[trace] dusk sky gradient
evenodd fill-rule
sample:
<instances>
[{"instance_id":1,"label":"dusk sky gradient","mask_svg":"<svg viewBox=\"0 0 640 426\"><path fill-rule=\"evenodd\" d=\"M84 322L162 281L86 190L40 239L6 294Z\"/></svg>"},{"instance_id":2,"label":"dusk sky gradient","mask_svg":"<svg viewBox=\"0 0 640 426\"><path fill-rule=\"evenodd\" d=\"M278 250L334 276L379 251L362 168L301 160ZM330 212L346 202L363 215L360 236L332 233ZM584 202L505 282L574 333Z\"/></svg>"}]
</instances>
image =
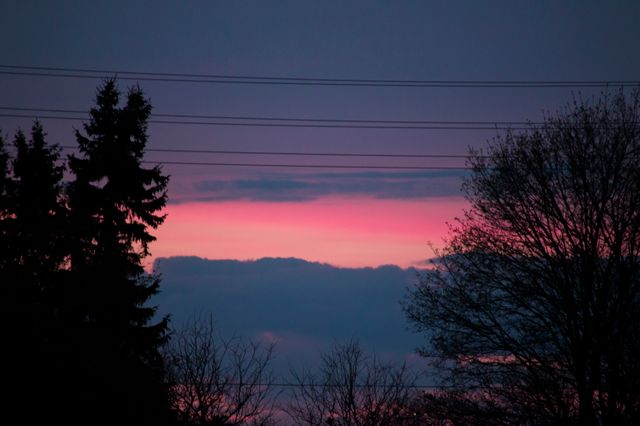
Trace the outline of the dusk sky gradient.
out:
<instances>
[{"instance_id":1,"label":"dusk sky gradient","mask_svg":"<svg viewBox=\"0 0 640 426\"><path fill-rule=\"evenodd\" d=\"M637 2L397 2L301 2L297 1L221 2L90 2L4 1L0 7L3 64L112 70L296 77L425 80L635 80L639 74L640 61L635 54L640 10ZM171 216L152 250L157 257L192 252L210 258L255 258L287 254L344 266L396 263L405 266L432 255L426 243L441 245L446 229L442 224L460 214L460 173L444 176L398 171L390 185L388 175L329 169L319 181L304 169L282 169L166 165L165 170L173 176L169 194L173 216L184 215L188 205L204 232L192 234L189 240L172 234L182 226ZM570 98L572 89L394 88L275 86L142 82L156 113L302 118L467 121L510 121L541 120L543 110L555 110ZM292 128L150 124L151 148L381 153L465 154L469 146L482 147L497 131ZM91 105L97 80L5 75L0 76L2 106L85 110ZM150 153L150 160L435 166L462 166L465 160L422 159L259 157L223 155ZM52 142L73 145L71 128L80 122L42 119ZM260 228L264 208L292 225L277 228L283 238L273 241L275 225ZM30 120L0 117L5 133L30 126ZM351 228L364 211L378 210L374 218ZM245 252L238 248L247 242L249 229L256 232ZM373 239L368 251L359 253L368 234ZM586 97L602 89L582 89ZM321 214L311 214L327 198ZM230 232L243 226L240 216L247 222L243 232ZM375 239L384 232L387 246ZM332 254L326 241L337 241ZM296 231L304 229L310 230L303 239ZM213 235L224 235L225 239L211 242ZM121 81L122 89L135 82ZM341 233L339 242L329 234Z\"/></svg>"},{"instance_id":2,"label":"dusk sky gradient","mask_svg":"<svg viewBox=\"0 0 640 426\"><path fill-rule=\"evenodd\" d=\"M485 1L178 1L39 1L3 0L0 4L0 64L122 71L101 76L117 77L124 71L350 79L516 81L615 81L640 79L640 1ZM323 169L165 165L163 170L171 175L166 223L154 234L159 238L152 246L153 260L175 256L244 260L268 257L291 257L343 267L356 268L393 264L404 268L424 265L447 236L447 227L466 207L460 186L467 171ZM537 121L561 107L575 95L590 98L606 88L453 88L296 86L187 83L139 81L157 114L177 114L330 119L463 121ZM498 130L307 128L149 124L150 148L382 154L467 154L469 147L482 149ZM0 107L86 110L92 106L99 79L40 77L0 73ZM149 152L147 158L152 162L179 161L248 163L463 167L465 159L272 156ZM42 119L50 143L75 145L72 128L81 128L81 120ZM31 126L32 118L8 118L2 114L36 114L0 109L0 127L6 135ZM124 90L136 81L119 81Z\"/></svg>"}]
</instances>

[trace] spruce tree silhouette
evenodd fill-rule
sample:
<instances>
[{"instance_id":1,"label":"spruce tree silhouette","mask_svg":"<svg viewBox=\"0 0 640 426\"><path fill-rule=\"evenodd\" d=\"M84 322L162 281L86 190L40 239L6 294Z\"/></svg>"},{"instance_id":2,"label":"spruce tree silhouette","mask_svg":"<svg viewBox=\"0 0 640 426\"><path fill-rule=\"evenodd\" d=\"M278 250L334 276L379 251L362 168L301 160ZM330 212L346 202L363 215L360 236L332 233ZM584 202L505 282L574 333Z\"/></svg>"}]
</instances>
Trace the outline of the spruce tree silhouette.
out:
<instances>
[{"instance_id":1,"label":"spruce tree silhouette","mask_svg":"<svg viewBox=\"0 0 640 426\"><path fill-rule=\"evenodd\" d=\"M5 273L7 265L10 264L9 253L10 246L9 241L12 219L12 214L11 209L12 203L11 198L13 194L13 182L10 175L10 157L7 151L6 141L0 132L0 236L2 243L0 246L0 273Z\"/></svg>"},{"instance_id":2,"label":"spruce tree silhouette","mask_svg":"<svg viewBox=\"0 0 640 426\"><path fill-rule=\"evenodd\" d=\"M63 245L63 230L66 212L62 197L62 182L64 168L58 164L59 158L59 147L46 145L44 129L37 121L32 128L31 141L27 142L24 135L19 131L15 138L16 156L13 165L13 173L15 180L15 194L13 200L15 219L14 231L21 237L15 246L15 262L28 272L34 289L42 293L47 293L48 274L59 269L64 260L65 252Z\"/></svg>"},{"instance_id":3,"label":"spruce tree silhouette","mask_svg":"<svg viewBox=\"0 0 640 426\"><path fill-rule=\"evenodd\" d=\"M164 371L159 349L167 337L167 318L151 324L155 309L144 304L158 291L159 279L144 272L142 261L149 253L148 246L154 239L147 228L155 228L165 220L159 212L165 205L168 179L158 167L144 169L141 164L147 139L147 122L152 108L139 88L130 89L123 106L119 106L120 94L113 80L107 80L97 92L96 106L90 110L90 121L76 135L80 154L69 156L69 166L75 177L69 188L72 230L71 263L73 310L70 320L78 345L68 365L74 379L69 382L80 417L85 416L88 423L115 424L119 423L160 425L167 422L169 406L163 378Z\"/></svg>"},{"instance_id":4,"label":"spruce tree silhouette","mask_svg":"<svg viewBox=\"0 0 640 426\"><path fill-rule=\"evenodd\" d=\"M66 212L62 198L62 186L63 168L58 164L59 148L47 146L42 126L37 121L33 126L29 142L21 131L17 132L14 141L16 156L11 163L5 149L0 150L1 207L0 220L2 228L2 250L0 272L5 297L3 313L8 316L2 324L8 324L6 336L8 343L6 352L10 361L2 364L9 368L4 376L5 384L9 383L10 395L3 399L19 412L27 412L36 399L40 408L39 413L48 412L53 408L49 395L54 389L49 385L59 382L58 355L57 345L59 341L57 316L59 304L59 276L65 257L63 234ZM30 413L30 420L39 419L36 413ZM9 176L10 168L13 176Z\"/></svg>"}]
</instances>

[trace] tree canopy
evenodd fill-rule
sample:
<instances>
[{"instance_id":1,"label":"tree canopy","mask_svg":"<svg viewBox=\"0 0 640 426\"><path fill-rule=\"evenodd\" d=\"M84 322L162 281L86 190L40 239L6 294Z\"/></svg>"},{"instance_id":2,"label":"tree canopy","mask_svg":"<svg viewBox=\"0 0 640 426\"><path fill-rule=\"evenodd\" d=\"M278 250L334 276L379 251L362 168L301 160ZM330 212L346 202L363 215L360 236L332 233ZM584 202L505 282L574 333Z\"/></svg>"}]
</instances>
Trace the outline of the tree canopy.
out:
<instances>
[{"instance_id":1,"label":"tree canopy","mask_svg":"<svg viewBox=\"0 0 640 426\"><path fill-rule=\"evenodd\" d=\"M50 413L54 408L47 396L57 387L53 385L59 376L56 367L56 334L60 271L65 260L64 237L66 210L62 195L63 167L59 165L59 151L57 147L47 145L43 128L37 121L33 126L29 140L21 130L16 133L13 142L14 159L0 141L0 279L3 294L2 323L8 325L4 337L7 343L3 359L3 379L10 396L6 397L16 411L26 411L36 399L42 411ZM34 414L30 418L35 421L38 417ZM35 390L34 383L40 384Z\"/></svg>"},{"instance_id":2,"label":"tree canopy","mask_svg":"<svg viewBox=\"0 0 640 426\"><path fill-rule=\"evenodd\" d=\"M138 87L129 90L124 105L120 106L120 93L113 80L108 80L98 90L95 107L90 110L91 120L84 125L84 132L75 131L80 155L69 156L69 166L75 177L69 188L70 219L74 225L70 257L75 314L80 318L76 330L83 343L75 364L82 366L79 387L88 382L100 384L91 388L95 393L83 391L79 397L91 412L110 411L113 420L127 418L139 424L159 424L167 419L168 400L163 385L163 366L159 349L166 339L168 318L152 324L155 308L147 305L149 298L158 292L158 278L144 271L143 260L149 253L149 243L155 240L149 231L162 223L165 217L159 212L165 206L168 177L163 175L159 167L145 168L141 164L147 139L147 121L152 108Z\"/></svg>"},{"instance_id":3,"label":"tree canopy","mask_svg":"<svg viewBox=\"0 0 640 426\"><path fill-rule=\"evenodd\" d=\"M539 125L522 132L510 131L492 141L486 151L471 152L472 173L464 187L471 206L451 228L451 238L434 263L434 270L425 274L420 283L408 294L404 308L412 325L429 340L420 352L432 359L449 391L446 396L429 400L449 405L449 417L472 423L490 418L492 423L547 424L551 423L610 424L637 424L640 419L640 342L638 327L640 319L640 92L625 95L622 91L593 100L577 99Z\"/></svg>"},{"instance_id":4,"label":"tree canopy","mask_svg":"<svg viewBox=\"0 0 640 426\"><path fill-rule=\"evenodd\" d=\"M159 289L159 278L144 270L143 261L149 254L149 244L155 239L150 232L162 223L168 179L157 166L148 168L142 166L147 140L147 122L152 107L137 86L129 90L122 105L115 81L108 80L97 90L96 103L83 130L76 132L79 154L68 156L71 182L64 182L66 168L56 146L47 144L43 127L36 121L29 139L19 130L11 148L0 137L0 281L3 293L2 322L8 325L6 358L2 361L9 405L36 423L49 422L68 424L168 424L171 418L165 371L160 349L168 337L168 318L154 320L155 308L148 301ZM30 414L35 400L39 410Z\"/></svg>"}]
</instances>

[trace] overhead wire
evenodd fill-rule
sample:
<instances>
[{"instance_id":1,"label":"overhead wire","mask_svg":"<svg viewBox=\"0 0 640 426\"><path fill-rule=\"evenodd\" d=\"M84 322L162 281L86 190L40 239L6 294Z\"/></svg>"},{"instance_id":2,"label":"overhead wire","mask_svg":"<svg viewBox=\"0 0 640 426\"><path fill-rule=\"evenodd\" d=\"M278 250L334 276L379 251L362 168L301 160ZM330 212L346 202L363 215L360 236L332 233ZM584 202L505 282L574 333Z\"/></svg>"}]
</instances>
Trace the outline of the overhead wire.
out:
<instances>
[{"instance_id":1,"label":"overhead wire","mask_svg":"<svg viewBox=\"0 0 640 426\"><path fill-rule=\"evenodd\" d=\"M467 159L469 155L455 154L394 153L333 152L275 151L204 149L166 148L146 148L147 152L198 154L239 155L270 156L298 156L321 157L349 157L372 158L407 158L457 159ZM316 164L270 163L248 163L213 162L173 161L146 161L147 163L186 166L213 166L236 167L267 167L290 168L324 168L347 169L386 169L415 170L466 170L466 167L442 166L420 166L390 165ZM79 113L83 111L71 110L44 108L3 107L0 110L45 111L64 113ZM64 149L77 149L77 147L70 145L59 145ZM82 119L77 117L58 117L66 119ZM30 115L24 116L19 117L35 118ZM0 113L0 116L13 115ZM172 114L163 114L167 116L176 116Z\"/></svg>"},{"instance_id":2,"label":"overhead wire","mask_svg":"<svg viewBox=\"0 0 640 426\"><path fill-rule=\"evenodd\" d=\"M273 127L296 128L319 128L342 129L373 129L396 130L488 130L492 131L499 130L524 130L529 129L526 127L500 126L438 125L426 125L422 126L408 125L377 125L341 124L317 124L313 123L307 124L275 123L243 122L228 122L165 120L150 119L147 123L154 124L185 125L226 126L255 127ZM89 117L79 117L39 115L0 113L0 117L15 118L23 118L53 120L82 120Z\"/></svg>"},{"instance_id":3,"label":"overhead wire","mask_svg":"<svg viewBox=\"0 0 640 426\"><path fill-rule=\"evenodd\" d=\"M386 153L338 152L314 152L292 151L265 151L231 150L195 149L171 148L146 148L145 151L152 152L175 153L219 154L228 155L252 155L275 156L312 156L335 157L371 157L394 158L427 158L450 159L467 159L470 155L456 154L431 154L409 153L404 154ZM65 149L77 149L77 147L69 145L60 145L59 147Z\"/></svg>"},{"instance_id":4,"label":"overhead wire","mask_svg":"<svg viewBox=\"0 0 640 426\"><path fill-rule=\"evenodd\" d=\"M328 164L303 164L281 163L277 164L273 163L238 163L216 162L171 161L165 161L161 160L157 161L146 160L142 162L148 164L169 165L192 166L212 166L235 167L254 167L277 168L301 168L324 169L366 169L397 170L450 171L459 170L471 170L471 167L441 166L429 166L375 165L350 165L338 164L334 165Z\"/></svg>"},{"instance_id":5,"label":"overhead wire","mask_svg":"<svg viewBox=\"0 0 640 426\"><path fill-rule=\"evenodd\" d=\"M206 166L233 167L290 168L331 169L354 169L387 170L411 170L434 171L459 171L472 170L466 166L426 166L404 165L332 164L272 163L238 162L213 161L211 162L201 161L156 160L142 160L143 164L181 166ZM461 159L470 157L465 155L449 154L385 154L375 153L371 154L361 153L332 153L310 152L301 152L251 151L223 150L206 150L147 148L146 152L185 153L226 154L235 155L258 155L281 156L316 156L339 157L373 157L396 158L440 158ZM77 150L77 147L68 145L58 145L59 148Z\"/></svg>"},{"instance_id":6,"label":"overhead wire","mask_svg":"<svg viewBox=\"0 0 640 426\"><path fill-rule=\"evenodd\" d=\"M407 87L416 88L420 87L443 88L574 88L624 86L640 86L640 80L416 80L343 78L301 77L253 75L176 73L104 69L91 69L64 67L50 67L28 66L9 64L0 64L0 74L9 75L43 77L56 77L90 79L103 79L108 75L127 80L186 83L268 85L321 86L364 87Z\"/></svg>"},{"instance_id":7,"label":"overhead wire","mask_svg":"<svg viewBox=\"0 0 640 426\"><path fill-rule=\"evenodd\" d=\"M343 157L378 158L395 158L468 159L469 155L455 154L395 153L331 152L319 152L255 150L188 149L182 148L146 148L147 152L199 154L238 155L271 156ZM205 166L238 167L298 168L369 169L397 170L468 170L468 167L458 166L428 166L329 164L262 163L240 162L214 162L192 161L163 161L146 161L146 163L171 165L176 166ZM14 114L0 113L0 117L8 117L50 119L79 120L88 118L84 111L72 109L34 108L7 106L0 106L0 110L8 110L30 112L49 112L67 114L85 114L84 117L50 116L36 116L24 114ZM400 122L427 122L429 121L389 120L304 119L294 118L224 116L233 119L319 121L365 122L369 123L378 121L387 123ZM154 114L158 116L173 117L201 117L212 118L217 116L183 114ZM76 147L68 145L60 145L64 149L77 149ZM261 123L232 123L238 125L248 125ZM191 124L191 122L174 122L178 124ZM461 123L481 123L479 122L457 122ZM150 120L148 122L152 123L158 121ZM375 129L379 126L370 126Z\"/></svg>"},{"instance_id":8,"label":"overhead wire","mask_svg":"<svg viewBox=\"0 0 640 426\"><path fill-rule=\"evenodd\" d=\"M121 70L25 66L0 64L0 74L9 74L31 76L84 78L104 78L104 74L111 74L121 79L209 83L282 84L370 86L451 87L599 87L613 85L640 85L640 81L630 80L598 81L551 81L515 80L511 81L461 80L409 80L341 79L306 77L295 77L148 72ZM271 127L300 127L323 128L449 130L484 130L529 129L521 125L534 126L543 123L508 121L487 122L482 121L380 120L242 116L157 113L152 116L162 118L174 118L179 120L149 119L149 123L181 125L242 126ZM287 152L156 148L147 151L178 153L199 153L231 155L314 156L339 157L434 158L468 158L468 156L453 154L415 154L311 152ZM468 170L468 167L440 166L299 164L285 163L280 164L178 161L148 161L171 165L208 166L320 168L442 170ZM58 120L82 120L87 118L85 111L66 109L17 107L3 106L2 111L41 112L49 114L83 114L83 117L70 117L66 115L37 115L9 113L0 113L0 117L31 118ZM203 120L228 120L226 121L192 121Z\"/></svg>"},{"instance_id":9,"label":"overhead wire","mask_svg":"<svg viewBox=\"0 0 640 426\"><path fill-rule=\"evenodd\" d=\"M278 387L288 387L329 388L339 388L346 385L338 384L314 383L274 382L246 383L228 382L227 385L231 386L235 386ZM401 386L402 388L415 389L438 390L446 390L457 389L457 387L450 385L435 385L413 384L406 384ZM371 388L388 389L397 388L399 385L389 384L381 384L377 385L358 383L353 383L348 386L355 388L362 388L373 389ZM470 390L480 389L479 386L469 386L465 389Z\"/></svg>"},{"instance_id":10,"label":"overhead wire","mask_svg":"<svg viewBox=\"0 0 640 426\"><path fill-rule=\"evenodd\" d=\"M157 117L200 119L217 119L240 120L265 121L278 121L334 123L364 123L387 124L430 124L475 125L514 125L545 124L541 122L523 121L468 121L404 120L360 119L328 118L277 117L224 115L183 114L169 113L154 113L151 115ZM78 109L41 108L6 106L0 106L0 110L55 113L79 114L88 115L87 111Z\"/></svg>"},{"instance_id":11,"label":"overhead wire","mask_svg":"<svg viewBox=\"0 0 640 426\"><path fill-rule=\"evenodd\" d=\"M503 120L493 121L426 120L398 120L326 118L278 117L222 115L186 114L166 113L152 113L148 123L155 124L190 125L279 127L369 129L459 130L531 130L547 124L546 122L534 121L507 121ZM0 117L15 118L66 120L83 120L90 119L90 114L86 111L75 109L41 108L5 106L0 106L0 111L17 111L21 113L5 112L0 112ZM187 119L234 120L229 122L211 121L159 120L152 117ZM65 114L82 114L82 116L54 115L48 115L36 114L39 112ZM34 114L23 114L23 112L31 112Z\"/></svg>"}]
</instances>

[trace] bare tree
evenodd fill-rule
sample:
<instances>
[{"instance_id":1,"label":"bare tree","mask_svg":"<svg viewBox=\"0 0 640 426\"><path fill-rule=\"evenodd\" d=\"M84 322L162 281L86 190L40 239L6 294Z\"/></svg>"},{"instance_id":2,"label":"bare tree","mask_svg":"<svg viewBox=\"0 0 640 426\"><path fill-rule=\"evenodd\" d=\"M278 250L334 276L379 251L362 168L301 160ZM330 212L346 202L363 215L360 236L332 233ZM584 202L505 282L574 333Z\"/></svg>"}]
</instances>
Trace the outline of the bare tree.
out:
<instances>
[{"instance_id":1,"label":"bare tree","mask_svg":"<svg viewBox=\"0 0 640 426\"><path fill-rule=\"evenodd\" d=\"M290 400L285 410L293 420L299 424L318 425L399 425L413 416L408 408L415 389L415 375L410 372L404 364L397 366L382 362L375 357L366 355L355 340L343 345L337 345L328 353L322 357L322 363L317 375L308 370L301 372L293 372L295 385L291 389Z\"/></svg>"},{"instance_id":2,"label":"bare tree","mask_svg":"<svg viewBox=\"0 0 640 426\"><path fill-rule=\"evenodd\" d=\"M239 338L223 339L217 333L212 316L195 316L181 329L176 331L167 346L165 356L171 380L170 387L173 407L180 422L185 425L239 425L243 424L260 425L271 424L276 396L273 386L273 376L270 370L270 365L273 355L274 344L246 341Z\"/></svg>"},{"instance_id":3,"label":"bare tree","mask_svg":"<svg viewBox=\"0 0 640 426\"><path fill-rule=\"evenodd\" d=\"M405 308L411 322L430 340L421 353L436 357L434 363L451 392L435 402L449 404L450 415L481 422L490 413L493 423L542 424L577 423L584 424L640 424L640 110L640 91L626 97L622 92L593 101L576 100L559 113L521 133L508 132L491 143L487 152L473 152L470 162L474 172L464 185L471 207L452 229L452 237L429 273L408 296Z\"/></svg>"}]
</instances>

